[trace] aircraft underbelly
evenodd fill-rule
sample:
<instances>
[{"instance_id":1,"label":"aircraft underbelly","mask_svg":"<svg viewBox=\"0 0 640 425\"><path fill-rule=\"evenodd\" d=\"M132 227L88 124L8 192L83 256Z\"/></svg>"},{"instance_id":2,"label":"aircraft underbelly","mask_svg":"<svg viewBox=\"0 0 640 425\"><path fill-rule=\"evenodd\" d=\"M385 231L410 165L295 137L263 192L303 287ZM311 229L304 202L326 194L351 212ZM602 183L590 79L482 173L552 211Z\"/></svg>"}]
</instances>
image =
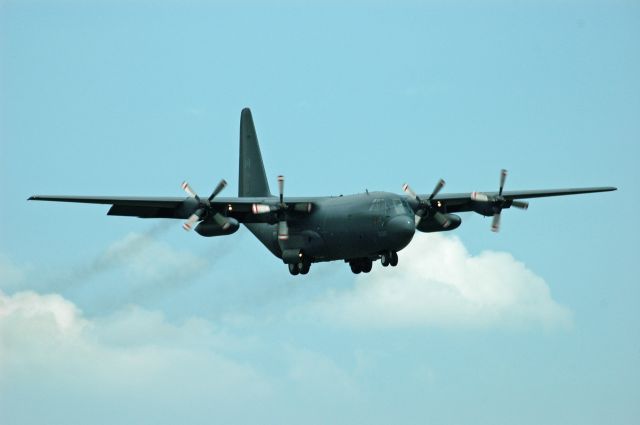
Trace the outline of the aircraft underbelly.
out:
<instances>
[{"instance_id":1,"label":"aircraft underbelly","mask_svg":"<svg viewBox=\"0 0 640 425\"><path fill-rule=\"evenodd\" d=\"M281 258L284 250L300 251L314 262L373 257L384 251L393 251L401 249L405 246L397 246L388 233L384 224L387 218L363 214L345 209L341 210L337 209L325 210L306 219L289 223L289 236L287 240L278 240L277 225L260 223L246 223L247 228L277 257Z\"/></svg>"},{"instance_id":2,"label":"aircraft underbelly","mask_svg":"<svg viewBox=\"0 0 640 425\"><path fill-rule=\"evenodd\" d=\"M361 217L354 214L345 214L345 216L337 216L326 220L322 229L321 236L325 243L325 248L322 254L325 261L358 258L374 255L382 249L379 238L377 236L377 230L369 218Z\"/></svg>"},{"instance_id":3,"label":"aircraft underbelly","mask_svg":"<svg viewBox=\"0 0 640 425\"><path fill-rule=\"evenodd\" d=\"M335 260L344 259L363 258L375 255L384 250L384 246L377 236L376 232L346 232L342 234L334 234L327 237L326 249L324 255L327 260Z\"/></svg>"}]
</instances>

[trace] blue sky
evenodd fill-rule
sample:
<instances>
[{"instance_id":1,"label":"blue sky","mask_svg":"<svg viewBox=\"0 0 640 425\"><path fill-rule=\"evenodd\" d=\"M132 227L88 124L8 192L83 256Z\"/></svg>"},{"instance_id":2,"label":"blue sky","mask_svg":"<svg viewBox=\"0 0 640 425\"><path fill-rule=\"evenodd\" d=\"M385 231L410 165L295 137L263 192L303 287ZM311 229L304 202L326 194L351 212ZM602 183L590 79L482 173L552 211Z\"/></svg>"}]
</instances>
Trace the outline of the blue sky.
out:
<instances>
[{"instance_id":1,"label":"blue sky","mask_svg":"<svg viewBox=\"0 0 640 425\"><path fill-rule=\"evenodd\" d=\"M640 98L640 3L632 1L281 2L0 1L0 423L52 423L349 423L632 424L640 419L640 290L638 285ZM179 222L106 217L106 207L25 202L31 194L180 196L183 179L205 194L223 177L229 181L225 196L236 193L240 109L251 106L272 188L279 173L287 176L286 193L292 196L358 193L366 189L399 192L405 180L420 192L429 192L441 176L449 193L496 189L501 167L509 170L507 189L617 185L618 192L532 201L528 211L507 210L498 235L489 231L490 219L465 213L462 227L447 235L418 235L400 257L400 266L355 277L343 263L315 264L307 278L295 278L244 229L227 238L206 239L182 230Z\"/></svg>"}]
</instances>

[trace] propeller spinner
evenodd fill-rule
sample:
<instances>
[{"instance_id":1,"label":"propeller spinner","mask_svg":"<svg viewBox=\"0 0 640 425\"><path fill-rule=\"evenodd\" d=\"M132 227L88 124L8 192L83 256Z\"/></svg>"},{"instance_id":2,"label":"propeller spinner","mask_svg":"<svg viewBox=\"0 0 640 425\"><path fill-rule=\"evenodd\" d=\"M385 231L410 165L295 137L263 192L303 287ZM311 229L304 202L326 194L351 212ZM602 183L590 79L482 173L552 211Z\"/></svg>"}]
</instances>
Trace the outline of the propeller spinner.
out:
<instances>
[{"instance_id":1,"label":"propeller spinner","mask_svg":"<svg viewBox=\"0 0 640 425\"><path fill-rule=\"evenodd\" d=\"M425 216L433 216L436 221L444 228L449 227L450 223L448 218L434 207L431 202L433 199L445 185L445 180L440 179L429 197L425 200L421 199L411 188L406 182L403 186L403 191L409 195L412 198L417 201L418 205L415 211L416 217L415 224L417 227L421 220Z\"/></svg>"},{"instance_id":2,"label":"propeller spinner","mask_svg":"<svg viewBox=\"0 0 640 425\"><path fill-rule=\"evenodd\" d=\"M183 224L183 229L187 231L191 230L194 224L208 215L212 216L213 220L225 230L229 228L231 224L227 218L212 208L211 201L227 186L227 182L223 179L222 179L208 198L202 199L197 194L186 181L182 183L181 187L187 194L198 202L198 207L194 212Z\"/></svg>"}]
</instances>

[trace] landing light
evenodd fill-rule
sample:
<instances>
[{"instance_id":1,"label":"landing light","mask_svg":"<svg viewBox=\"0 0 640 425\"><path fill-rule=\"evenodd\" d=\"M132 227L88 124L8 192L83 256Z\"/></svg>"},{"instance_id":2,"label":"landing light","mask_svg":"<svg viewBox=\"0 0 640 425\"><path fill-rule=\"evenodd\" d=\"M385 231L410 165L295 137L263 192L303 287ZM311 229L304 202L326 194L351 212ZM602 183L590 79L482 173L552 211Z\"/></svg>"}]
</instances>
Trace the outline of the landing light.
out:
<instances>
[{"instance_id":1,"label":"landing light","mask_svg":"<svg viewBox=\"0 0 640 425\"><path fill-rule=\"evenodd\" d=\"M437 201L437 207L441 207L441 205L442 205L440 201Z\"/></svg>"},{"instance_id":2,"label":"landing light","mask_svg":"<svg viewBox=\"0 0 640 425\"><path fill-rule=\"evenodd\" d=\"M228 211L232 211L233 209L232 205L230 204L228 204Z\"/></svg>"}]
</instances>

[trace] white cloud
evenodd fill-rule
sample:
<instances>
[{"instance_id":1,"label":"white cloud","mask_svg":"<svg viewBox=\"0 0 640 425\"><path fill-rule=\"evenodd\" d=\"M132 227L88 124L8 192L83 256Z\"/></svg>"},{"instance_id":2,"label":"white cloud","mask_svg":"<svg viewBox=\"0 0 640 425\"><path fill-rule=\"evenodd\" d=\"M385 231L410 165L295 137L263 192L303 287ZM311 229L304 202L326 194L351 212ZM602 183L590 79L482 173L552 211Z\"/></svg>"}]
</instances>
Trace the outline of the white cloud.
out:
<instances>
[{"instance_id":1,"label":"white cloud","mask_svg":"<svg viewBox=\"0 0 640 425\"><path fill-rule=\"evenodd\" d=\"M354 288L346 290L332 290L312 306L312 315L319 315L327 321L359 327L377 327L428 326L476 328L493 327L517 327L534 324L549 327L565 327L571 324L571 313L553 300L546 282L508 253L487 251L473 257L458 238L436 234L423 235L419 234L414 239L411 245L400 253L400 266L394 269L375 267L369 275L358 275Z\"/></svg>"},{"instance_id":2,"label":"white cloud","mask_svg":"<svg viewBox=\"0 0 640 425\"><path fill-rule=\"evenodd\" d=\"M330 417L335 407L359 399L359 388L351 375L325 354L277 341L264 341L252 335L242 336L213 322L199 318L186 319L177 324L168 320L161 312L130 306L103 317L88 317L73 303L57 294L42 295L29 290L10 295L0 292L0 423L41 423L44 414L50 423L199 423L204 418L233 423L257 423L268 417L280 418L285 410L290 417L315 418L310 412L319 405Z\"/></svg>"},{"instance_id":3,"label":"white cloud","mask_svg":"<svg viewBox=\"0 0 640 425\"><path fill-rule=\"evenodd\" d=\"M0 291L0 398L5 410L29 422L29 415L38 413L19 408L28 400L47 399L59 401L59 407L52 407L52 423L66 416L63 406L69 406L68 399L80 398L84 403L102 405L106 397L125 411L141 412L155 404L208 405L224 406L223 410L269 398L272 390L269 381L251 365L233 358L228 352L238 353L250 347L252 343L227 335L205 320L189 319L178 325L168 322L161 313L131 307L104 318L89 319L72 303L58 295L41 295L30 291L7 295ZM123 411L113 411L112 418L122 417ZM141 409L135 403L150 403ZM11 399L21 402L12 406Z\"/></svg>"},{"instance_id":4,"label":"white cloud","mask_svg":"<svg viewBox=\"0 0 640 425\"><path fill-rule=\"evenodd\" d=\"M288 375L290 385L294 385L299 387L300 391L313 391L317 397L321 397L325 394L332 393L342 399L358 399L358 389L357 385L351 376L339 367L328 357L320 353L306 349L289 346L286 352L289 366Z\"/></svg>"}]
</instances>

